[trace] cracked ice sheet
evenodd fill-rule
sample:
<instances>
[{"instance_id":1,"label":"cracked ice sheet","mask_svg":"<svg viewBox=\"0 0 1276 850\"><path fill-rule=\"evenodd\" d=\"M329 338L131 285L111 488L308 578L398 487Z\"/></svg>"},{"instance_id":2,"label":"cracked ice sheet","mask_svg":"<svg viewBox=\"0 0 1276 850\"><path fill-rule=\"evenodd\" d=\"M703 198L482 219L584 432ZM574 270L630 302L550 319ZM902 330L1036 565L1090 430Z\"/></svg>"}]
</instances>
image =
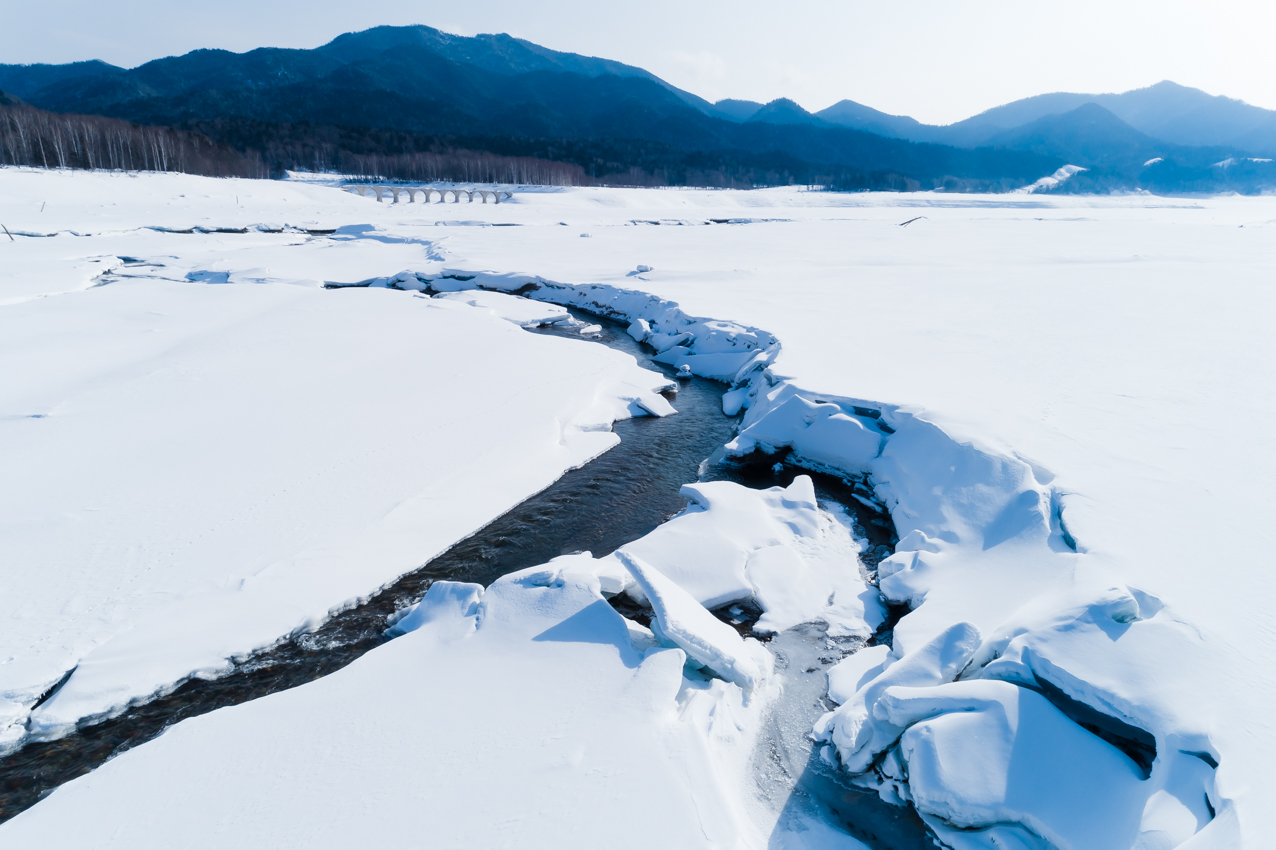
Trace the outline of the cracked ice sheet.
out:
<instances>
[{"instance_id":1,"label":"cracked ice sheet","mask_svg":"<svg viewBox=\"0 0 1276 850\"><path fill-rule=\"evenodd\" d=\"M466 216L526 224L517 228L450 228L439 258L454 268L638 288L678 300L690 314L750 323L779 336L785 347L775 368L817 392L897 404L939 425L950 437L1026 463L1037 486L1061 489L1071 532L1084 546L1082 557L1052 551L1047 564L1024 560L1022 591L1003 585L1009 569L966 573L974 587L911 569L894 583L926 597L896 636L917 647L959 618L1014 622L1014 602L1040 592L1043 570L1064 584L1074 574L1080 596L1100 597L1111 584L1132 584L1164 601L1165 608L1118 639L1119 664L1069 641L1024 639L1032 657L1091 682L1090 695L1151 718L1188 717L1207 731L1221 761L1216 784L1227 804L1201 841L1262 846L1276 825L1267 803L1276 793L1270 767L1276 748L1267 720L1276 682L1262 673L1276 655L1267 602L1273 595L1262 530L1271 516L1276 464L1266 426L1274 407L1273 344L1266 327L1275 201L1268 198L1195 199L826 194L781 189L756 192L569 190L519 194L517 203L467 209ZM385 205L338 195L330 199L333 224L377 223L376 241L418 239L439 207ZM38 196L65 185L65 225L92 229L102 210L76 203L95 175L30 176L23 195L0 194L6 217L16 212L34 230ZM127 203L149 212L201 180L153 175ZM209 218L233 218L233 181L207 181L209 197L187 207ZM632 220L703 220L752 218L754 224L693 227L635 226ZM1167 618L1195 638L1163 646L1148 628ZM290 184L251 182L263 209L278 207ZM927 219L899 229L922 208ZM635 262L656 269L633 278ZM977 555L978 533L963 544ZM1177 652L1193 649L1186 666Z\"/></svg>"},{"instance_id":2,"label":"cracked ice sheet","mask_svg":"<svg viewBox=\"0 0 1276 850\"><path fill-rule=\"evenodd\" d=\"M746 762L761 701L745 706L738 688L719 681L685 687L680 649L634 648L625 622L602 598L593 575L535 568L499 579L478 600L481 587L443 582L432 587L418 628L317 682L187 721L66 786L0 828L0 842L8 846L182 847L359 845L375 822L378 844L448 848L501 847L653 847L763 847L767 840L749 819Z\"/></svg>"},{"instance_id":3,"label":"cracked ice sheet","mask_svg":"<svg viewBox=\"0 0 1276 850\"><path fill-rule=\"evenodd\" d=\"M1060 490L1069 531L1083 546L1080 556L1012 536L984 549L987 522L957 530L958 544L918 553L918 563L896 575L895 589L924 604L895 631L902 647L917 647L955 622L974 621L988 638L1040 594L1101 599L1111 586L1129 585L1155 597L1166 609L1092 645L1052 631L1033 640L1071 694L1157 726L1166 752L1207 735L1220 760L1216 791L1227 804L1200 841L1261 847L1276 828L1269 800L1276 797L1276 739L1269 722L1276 681L1264 672L1276 663L1276 634L1270 629L1270 601L1276 594L1264 529L1275 508L1276 455L1268 430L1276 404L1276 343L1268 325L1273 306L1270 277L1276 198L1035 197L916 195L824 195L783 190L740 193L578 190L525 198L518 213L527 224L566 219L574 228L518 228L499 234L468 230L449 243L450 265L539 275L550 280L641 289L678 302L689 314L738 321L776 334L784 348L773 370L820 394L895 404L942 429L949 439L1021 463L1022 487ZM748 208L755 216L789 221L704 227L626 226L620 218L734 217ZM1152 636L1162 619L1189 636L1163 643ZM923 471L940 456L916 452L906 460ZM654 267L637 280L628 274L635 262ZM921 208L927 218L900 229Z\"/></svg>"},{"instance_id":4,"label":"cracked ice sheet","mask_svg":"<svg viewBox=\"0 0 1276 850\"><path fill-rule=\"evenodd\" d=\"M609 349L529 334L481 310L385 289L326 290L282 284L213 285L157 280L126 280L86 291L0 307L0 422L6 454L0 488L0 526L6 555L0 590L0 694L9 745L20 737L27 708L68 670L80 665L66 686L36 712L30 729L43 735L155 692L196 671L214 673L226 668L226 658L270 643L406 572L616 442L610 422L665 401L650 391L668 381Z\"/></svg>"},{"instance_id":5,"label":"cracked ice sheet","mask_svg":"<svg viewBox=\"0 0 1276 850\"><path fill-rule=\"evenodd\" d=\"M433 241L404 241L384 243L373 240L291 233L201 234L170 234L145 229L78 237L66 233L47 238L23 238L7 246L5 263L0 268L0 307L42 297L77 291L120 280L149 279L211 283L281 282L318 287L328 282L345 283L385 281L407 268L430 267L433 263Z\"/></svg>"}]
</instances>

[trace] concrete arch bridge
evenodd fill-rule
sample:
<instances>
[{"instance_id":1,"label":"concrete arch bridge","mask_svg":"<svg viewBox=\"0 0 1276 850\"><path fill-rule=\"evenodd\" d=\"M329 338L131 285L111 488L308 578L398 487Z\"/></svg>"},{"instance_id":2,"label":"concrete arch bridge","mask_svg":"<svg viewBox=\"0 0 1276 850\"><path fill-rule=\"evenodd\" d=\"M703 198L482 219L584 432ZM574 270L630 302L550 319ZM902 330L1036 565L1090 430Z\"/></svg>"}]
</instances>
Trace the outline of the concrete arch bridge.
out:
<instances>
[{"instance_id":1,"label":"concrete arch bridge","mask_svg":"<svg viewBox=\"0 0 1276 850\"><path fill-rule=\"evenodd\" d=\"M437 203L460 203L463 196L467 203L481 202L498 204L503 200L513 199L512 190L480 187L461 188L457 187L440 188L436 187L368 184L348 184L340 187L344 190L364 197L375 196L378 202L386 202L386 198L390 198L391 203L414 203L419 193L422 203L434 203L433 196L438 195Z\"/></svg>"}]
</instances>

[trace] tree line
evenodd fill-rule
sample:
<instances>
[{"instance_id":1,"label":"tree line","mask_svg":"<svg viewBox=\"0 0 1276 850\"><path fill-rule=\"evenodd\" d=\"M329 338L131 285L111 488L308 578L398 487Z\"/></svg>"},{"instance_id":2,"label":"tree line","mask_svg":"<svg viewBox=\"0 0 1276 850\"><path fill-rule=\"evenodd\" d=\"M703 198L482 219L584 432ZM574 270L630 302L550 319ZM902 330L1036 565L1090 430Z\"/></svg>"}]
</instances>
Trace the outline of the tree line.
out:
<instances>
[{"instance_id":1,"label":"tree line","mask_svg":"<svg viewBox=\"0 0 1276 850\"><path fill-rule=\"evenodd\" d=\"M0 165L93 170L177 172L204 176L262 178L283 176L285 169L333 171L368 180L397 180L427 182L508 183L574 186L593 183L579 165L524 156L509 156L465 149L452 149L390 153L354 153L329 144L310 144L303 152L294 148L268 150L269 159L258 149L216 141L198 130L134 124L125 120L93 115L58 114L33 107L0 93Z\"/></svg>"},{"instance_id":2,"label":"tree line","mask_svg":"<svg viewBox=\"0 0 1276 850\"><path fill-rule=\"evenodd\" d=\"M99 116L54 114L22 103L0 103L0 164L56 168L175 172L224 177L265 177L266 169L260 157L216 144L205 135L165 127L139 126L126 121Z\"/></svg>"}]
</instances>

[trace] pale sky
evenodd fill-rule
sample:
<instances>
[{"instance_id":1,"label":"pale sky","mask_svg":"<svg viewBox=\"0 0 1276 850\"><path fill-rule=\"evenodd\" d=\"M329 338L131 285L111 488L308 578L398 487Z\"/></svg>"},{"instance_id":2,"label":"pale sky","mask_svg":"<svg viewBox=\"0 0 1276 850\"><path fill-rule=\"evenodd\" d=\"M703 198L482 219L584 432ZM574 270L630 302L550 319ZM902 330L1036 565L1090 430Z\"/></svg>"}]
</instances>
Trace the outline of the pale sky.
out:
<instances>
[{"instance_id":1,"label":"pale sky","mask_svg":"<svg viewBox=\"0 0 1276 850\"><path fill-rule=\"evenodd\" d=\"M0 63L61 62L97 58L125 67L207 46L243 52L258 46L313 48L344 32L385 24L421 23L458 33L506 32L555 49L605 57L643 67L674 84L710 100L731 97L764 101L785 95L813 112L844 98L930 123L948 123L1012 100L1050 91L1119 92L1167 79L1276 110L1276 3L1239 0L1137 0L909 0L791 0L787 3L748 0L644 0L625 4L555 0L233 0L178 3L171 0L49 0L39 3L5 0L0 5Z\"/></svg>"}]
</instances>

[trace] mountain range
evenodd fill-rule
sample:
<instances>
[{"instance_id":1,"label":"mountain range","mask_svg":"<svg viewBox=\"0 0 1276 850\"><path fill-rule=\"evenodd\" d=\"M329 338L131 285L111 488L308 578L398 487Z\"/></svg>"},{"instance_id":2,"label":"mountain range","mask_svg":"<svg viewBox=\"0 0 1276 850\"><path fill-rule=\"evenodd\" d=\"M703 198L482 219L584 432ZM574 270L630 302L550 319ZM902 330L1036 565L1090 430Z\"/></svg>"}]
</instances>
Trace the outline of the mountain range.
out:
<instances>
[{"instance_id":1,"label":"mountain range","mask_svg":"<svg viewBox=\"0 0 1276 850\"><path fill-rule=\"evenodd\" d=\"M652 182L720 181L733 173L748 182L826 182L851 188L1004 189L1025 185L1068 163L1089 169L1073 188L1152 188L1174 191L1257 190L1276 180L1263 160L1276 152L1276 113L1167 82L1123 94L1047 94L1007 104L948 126L928 125L845 100L813 114L786 98L764 104L736 99L711 103L632 65L548 49L507 35L456 36L423 26L383 27L347 34L313 50L262 48L241 54L204 49L126 69L96 61L57 65L0 65L0 89L36 107L57 112L99 115L199 131L237 148L263 151L287 168L351 153L401 153L457 146L576 162L597 178L616 173L643 174Z\"/></svg>"},{"instance_id":2,"label":"mountain range","mask_svg":"<svg viewBox=\"0 0 1276 850\"><path fill-rule=\"evenodd\" d=\"M722 101L714 106L726 109L735 120L766 120L767 110L782 102L786 122L828 123L918 142L927 142L966 147L996 144L1005 133L1051 116L1062 115L1085 106L1098 105L1135 130L1157 140L1182 147L1198 146L1227 147L1264 156L1276 156L1276 111L1259 108L1231 98L1216 96L1166 80L1150 87L1117 94L1052 93L1035 96L993 108L965 120L944 126L927 125L907 116L891 115L847 99L811 114L789 101L775 101L769 104L738 100Z\"/></svg>"}]
</instances>

